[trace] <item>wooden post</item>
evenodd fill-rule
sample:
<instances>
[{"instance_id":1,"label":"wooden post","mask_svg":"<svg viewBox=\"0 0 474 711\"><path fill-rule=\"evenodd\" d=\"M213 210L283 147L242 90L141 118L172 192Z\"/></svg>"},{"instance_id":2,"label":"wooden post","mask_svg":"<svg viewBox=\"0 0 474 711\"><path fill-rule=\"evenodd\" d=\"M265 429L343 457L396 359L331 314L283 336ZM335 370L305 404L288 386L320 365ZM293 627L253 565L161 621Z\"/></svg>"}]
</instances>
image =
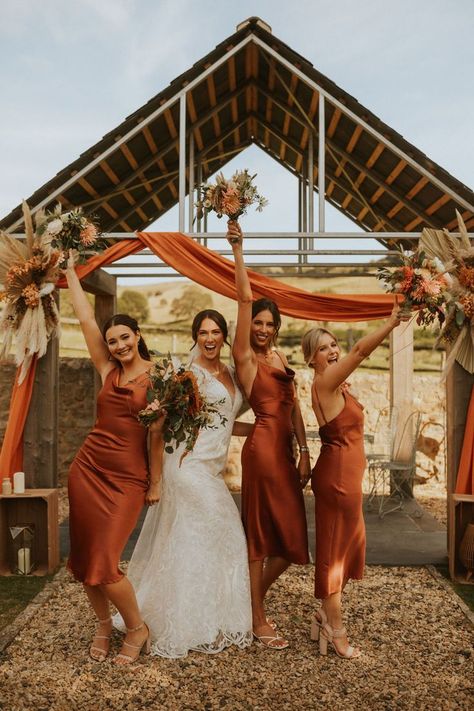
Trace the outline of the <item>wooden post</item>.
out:
<instances>
[{"instance_id":1,"label":"wooden post","mask_svg":"<svg viewBox=\"0 0 474 711\"><path fill-rule=\"evenodd\" d=\"M468 409L472 388L474 384L474 374L470 374L455 361L447 376L446 383L447 465L447 497L448 515L447 538L450 576L454 579L459 579L458 558L460 541L466 522L464 518L471 520L474 504L471 497L454 496L456 481L463 441ZM460 503L461 499L466 499L467 503ZM461 515L464 507L465 516Z\"/></svg>"},{"instance_id":2,"label":"wooden post","mask_svg":"<svg viewBox=\"0 0 474 711\"><path fill-rule=\"evenodd\" d=\"M413 411L413 319L408 322L404 322L390 333L390 406L391 412L395 409L398 435L399 439L394 442L394 449L397 453L397 461L410 460L412 449L412 436L411 427L403 427ZM411 490L407 490L408 495L412 495ZM400 439L404 432L403 441Z\"/></svg>"},{"instance_id":3,"label":"wooden post","mask_svg":"<svg viewBox=\"0 0 474 711\"><path fill-rule=\"evenodd\" d=\"M24 469L27 488L43 489L56 488L58 481L58 453L57 449L58 435L59 371L59 340L55 338L49 342L46 354L37 362L33 392L30 407L25 426L23 439L24 457Z\"/></svg>"}]
</instances>

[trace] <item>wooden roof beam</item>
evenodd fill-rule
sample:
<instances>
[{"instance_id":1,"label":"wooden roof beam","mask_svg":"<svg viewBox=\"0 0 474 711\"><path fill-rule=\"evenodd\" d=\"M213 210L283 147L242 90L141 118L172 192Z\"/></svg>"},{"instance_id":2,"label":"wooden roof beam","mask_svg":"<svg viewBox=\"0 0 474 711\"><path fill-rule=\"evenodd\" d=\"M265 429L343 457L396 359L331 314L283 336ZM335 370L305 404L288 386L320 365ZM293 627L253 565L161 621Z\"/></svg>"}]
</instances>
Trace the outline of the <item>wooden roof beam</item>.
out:
<instances>
[{"instance_id":1,"label":"wooden roof beam","mask_svg":"<svg viewBox=\"0 0 474 711\"><path fill-rule=\"evenodd\" d=\"M256 141L256 145L268 155L279 163L282 167L290 172L294 177L299 177L294 168L286 162L280 160L276 154L270 149L259 141ZM340 211L341 207L339 203L330 197L327 197L327 192L325 197L330 204ZM351 213L347 213L346 217L359 227L361 226L361 222L358 222L356 218ZM354 195L354 199L358 201L360 200L359 196ZM346 187L337 186L342 190L346 190ZM366 224L367 231L371 231L370 227Z\"/></svg>"},{"instance_id":2,"label":"wooden roof beam","mask_svg":"<svg viewBox=\"0 0 474 711\"><path fill-rule=\"evenodd\" d=\"M187 107L190 119L191 124L196 124L198 120L197 112L196 111L193 98L192 91L189 91L186 96L187 102ZM203 146L203 141L201 133L199 127L196 127L192 129L193 131L194 139L196 143L198 150L202 150Z\"/></svg>"},{"instance_id":3,"label":"wooden roof beam","mask_svg":"<svg viewBox=\"0 0 474 711\"><path fill-rule=\"evenodd\" d=\"M304 156L299 145L293 143L289 137L283 135L279 130L272 126L266 126L269 132L274 134L277 139L293 151L303 160ZM337 180L338 176L330 169L327 161L326 166L326 174L327 178L335 182L340 189L351 195L353 199L363 204L362 198L348 186L346 184L342 185L341 180ZM395 231L399 231L399 228L386 219L385 215L374 210L374 214L379 220L382 219ZM280 161L284 162L280 157ZM263 126L262 122L259 123Z\"/></svg>"}]
</instances>

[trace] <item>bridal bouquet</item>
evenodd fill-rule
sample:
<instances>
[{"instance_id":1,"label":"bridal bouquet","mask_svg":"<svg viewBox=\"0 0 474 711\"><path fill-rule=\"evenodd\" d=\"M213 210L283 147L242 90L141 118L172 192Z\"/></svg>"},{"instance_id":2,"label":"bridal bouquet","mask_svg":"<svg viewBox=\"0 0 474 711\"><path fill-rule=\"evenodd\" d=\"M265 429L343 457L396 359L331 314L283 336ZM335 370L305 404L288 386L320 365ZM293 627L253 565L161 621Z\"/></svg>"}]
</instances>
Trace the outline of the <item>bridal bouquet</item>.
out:
<instances>
[{"instance_id":1,"label":"bridal bouquet","mask_svg":"<svg viewBox=\"0 0 474 711\"><path fill-rule=\"evenodd\" d=\"M75 250L78 254L80 263L85 261L87 255L103 251L108 246L105 240L101 238L97 218L93 216L85 217L81 208L75 208L67 212L62 213L62 207L59 203L52 212L38 212L35 219L36 225L36 234L46 242L50 244L51 248L67 254L70 249ZM67 262L67 257L63 257L60 267L65 268Z\"/></svg>"},{"instance_id":2,"label":"bridal bouquet","mask_svg":"<svg viewBox=\"0 0 474 711\"><path fill-rule=\"evenodd\" d=\"M201 429L217 429L215 422L215 415L219 418L221 424L225 424L227 420L220 414L218 407L223 404L224 399L211 403L201 395L194 373L183 366L175 367L169 353L167 357L155 362L150 372L151 387L147 391L148 406L138 413L138 419L143 425L148 426L160 416L161 410L166 410L166 415L163 431L166 452L171 453L184 441L185 449L180 461L192 450Z\"/></svg>"},{"instance_id":3,"label":"bridal bouquet","mask_svg":"<svg viewBox=\"0 0 474 711\"><path fill-rule=\"evenodd\" d=\"M393 268L381 268L377 270L377 278L381 280L386 291L404 296L402 310L406 312L417 311L417 325L430 325L437 319L441 325L445 319L444 309L448 298L448 288L452 280L443 263L437 257L428 258L424 252L418 250L409 254L400 249L400 265Z\"/></svg>"},{"instance_id":4,"label":"bridal bouquet","mask_svg":"<svg viewBox=\"0 0 474 711\"><path fill-rule=\"evenodd\" d=\"M200 220L205 214L215 210L218 219L225 215L232 220L237 220L241 215L246 214L248 207L253 204L257 204L256 210L261 212L268 203L267 199L260 195L253 181L256 175L251 176L247 169L240 171L236 171L228 181L221 172L217 174L215 183L203 183L199 189L199 199L195 205L197 209L197 216Z\"/></svg>"}]
</instances>

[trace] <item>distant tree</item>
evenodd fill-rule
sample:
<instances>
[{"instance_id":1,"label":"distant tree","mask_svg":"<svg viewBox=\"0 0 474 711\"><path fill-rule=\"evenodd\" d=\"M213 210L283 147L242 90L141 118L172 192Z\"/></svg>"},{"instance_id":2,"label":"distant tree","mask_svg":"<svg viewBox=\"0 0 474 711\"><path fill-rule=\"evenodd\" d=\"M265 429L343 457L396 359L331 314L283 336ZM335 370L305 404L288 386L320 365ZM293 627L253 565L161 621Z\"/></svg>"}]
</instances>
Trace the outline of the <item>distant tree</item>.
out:
<instances>
[{"instance_id":1,"label":"distant tree","mask_svg":"<svg viewBox=\"0 0 474 711\"><path fill-rule=\"evenodd\" d=\"M190 317L199 311L213 307L213 303L212 296L206 292L202 292L197 286L189 286L184 288L182 295L178 298L173 299L170 310L170 313L178 319L182 319Z\"/></svg>"},{"instance_id":2,"label":"distant tree","mask_svg":"<svg viewBox=\"0 0 474 711\"><path fill-rule=\"evenodd\" d=\"M147 298L142 293L132 290L125 290L117 300L117 311L120 313L124 313L129 315L136 319L140 323L147 322L149 317L149 310Z\"/></svg>"}]
</instances>

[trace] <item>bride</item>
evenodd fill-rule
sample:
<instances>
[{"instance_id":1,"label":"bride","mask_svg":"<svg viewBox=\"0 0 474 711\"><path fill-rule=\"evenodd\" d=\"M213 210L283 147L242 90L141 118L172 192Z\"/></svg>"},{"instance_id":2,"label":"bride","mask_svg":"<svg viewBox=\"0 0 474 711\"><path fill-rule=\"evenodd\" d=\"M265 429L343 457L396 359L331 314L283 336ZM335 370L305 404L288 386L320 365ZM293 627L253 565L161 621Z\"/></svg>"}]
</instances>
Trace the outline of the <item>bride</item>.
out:
<instances>
[{"instance_id":1,"label":"bride","mask_svg":"<svg viewBox=\"0 0 474 711\"><path fill-rule=\"evenodd\" d=\"M243 401L232 370L220 361L220 352L227 339L227 324L220 313L211 309L196 314L192 326L194 356L190 366L197 379L200 391L210 402L223 401L219 409L225 421L215 418L216 429L202 429L193 450L178 464L183 451L183 443L171 454L163 453L162 489L159 504L148 511L128 568L128 575L134 587L142 617L150 629L152 654L170 658L184 657L191 650L214 654L233 644L243 648L252 643L252 626L246 542L238 511L222 477L227 455L231 434L246 435L252 426L234 421ZM123 621L118 613L113 620L123 630Z\"/></svg>"}]
</instances>

